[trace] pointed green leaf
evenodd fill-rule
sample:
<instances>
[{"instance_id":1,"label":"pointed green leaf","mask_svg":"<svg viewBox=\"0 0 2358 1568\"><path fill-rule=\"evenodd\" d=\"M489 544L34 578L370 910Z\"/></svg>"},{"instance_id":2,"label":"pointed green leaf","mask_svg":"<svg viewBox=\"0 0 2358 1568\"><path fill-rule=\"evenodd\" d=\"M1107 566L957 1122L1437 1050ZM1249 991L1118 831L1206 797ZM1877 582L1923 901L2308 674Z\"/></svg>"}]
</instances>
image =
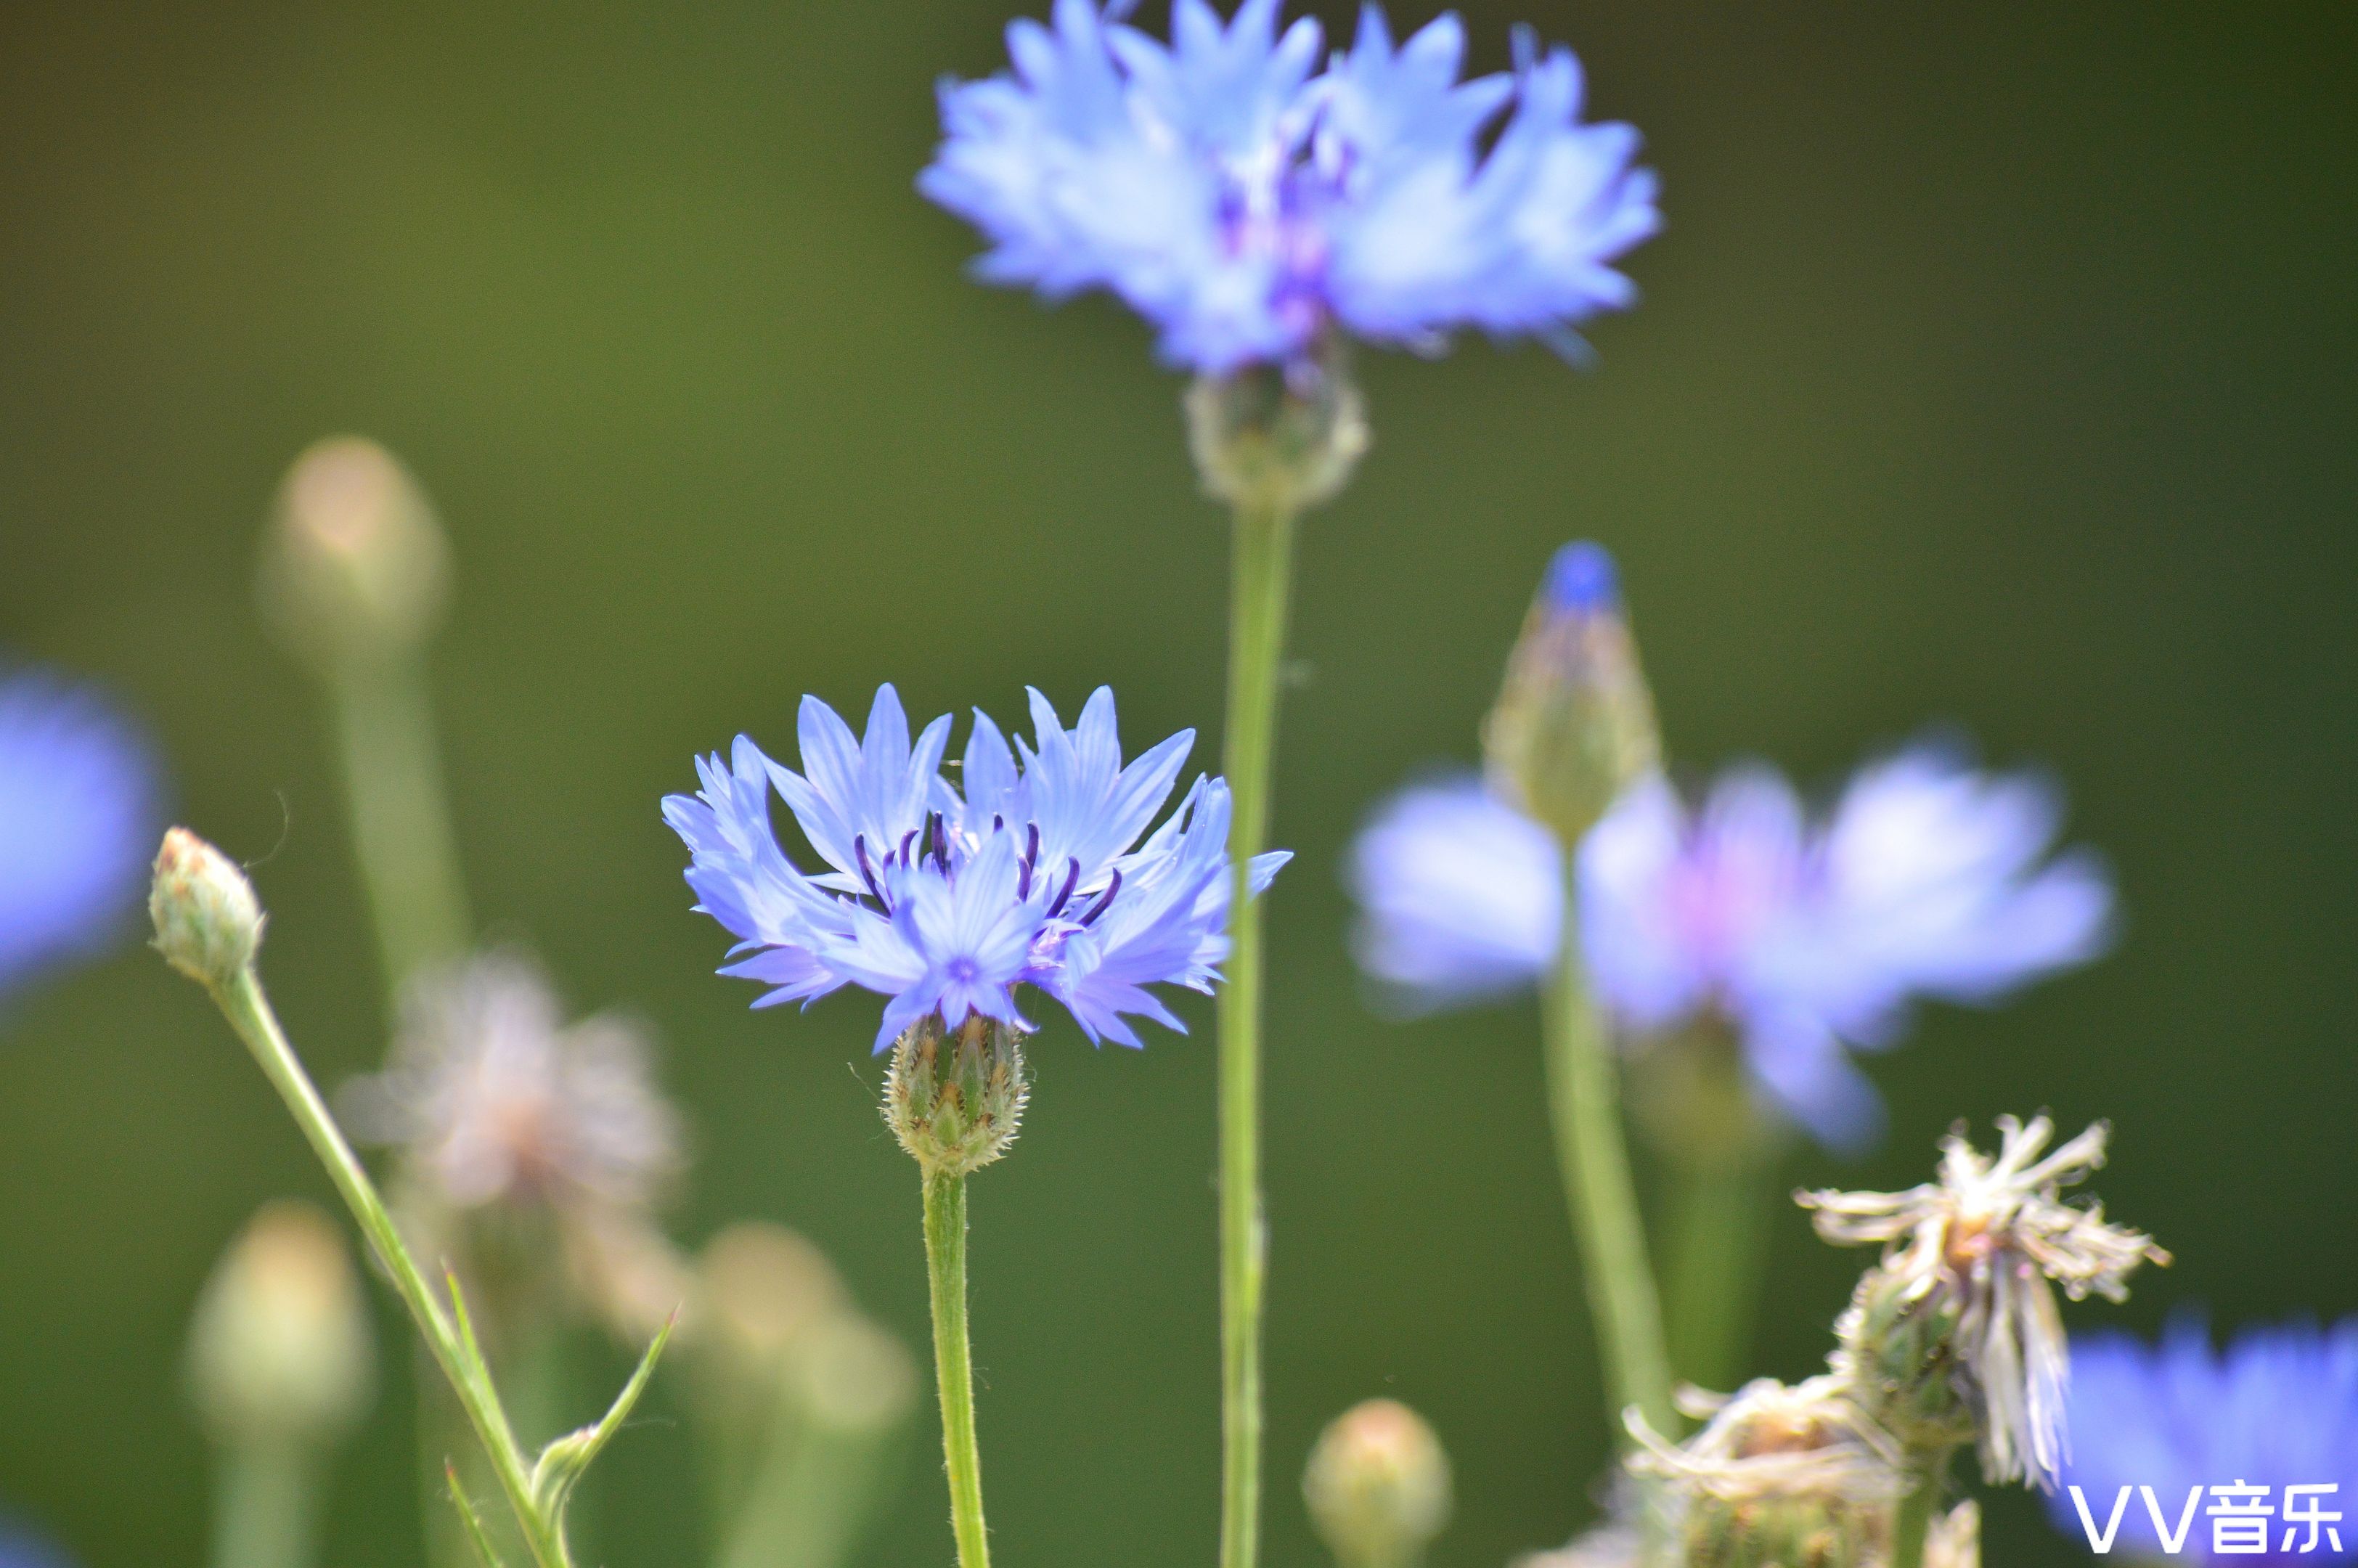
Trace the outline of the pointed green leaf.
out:
<instances>
[{"instance_id":1,"label":"pointed green leaf","mask_svg":"<svg viewBox=\"0 0 2358 1568\"><path fill-rule=\"evenodd\" d=\"M632 1376L602 1419L596 1424L562 1436L546 1445L535 1466L530 1487L535 1503L560 1530L573 1487L624 1422L641 1396L678 1320L676 1311L654 1339Z\"/></svg>"},{"instance_id":2,"label":"pointed green leaf","mask_svg":"<svg viewBox=\"0 0 2358 1568\"><path fill-rule=\"evenodd\" d=\"M499 1558L492 1546L480 1519L465 1495L454 1465L446 1460L445 1471L450 1498L460 1516L466 1531L484 1568L503 1568Z\"/></svg>"}]
</instances>

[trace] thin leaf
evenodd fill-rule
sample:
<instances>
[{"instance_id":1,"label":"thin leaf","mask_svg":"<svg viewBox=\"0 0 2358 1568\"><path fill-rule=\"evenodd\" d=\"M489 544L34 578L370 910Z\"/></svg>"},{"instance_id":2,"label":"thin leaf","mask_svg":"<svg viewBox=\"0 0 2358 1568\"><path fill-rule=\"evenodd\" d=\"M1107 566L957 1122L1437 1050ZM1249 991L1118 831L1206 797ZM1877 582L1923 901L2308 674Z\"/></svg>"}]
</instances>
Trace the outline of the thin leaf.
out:
<instances>
[{"instance_id":1,"label":"thin leaf","mask_svg":"<svg viewBox=\"0 0 2358 1568\"><path fill-rule=\"evenodd\" d=\"M466 1497L454 1465L446 1460L445 1467L449 1497L461 1519L467 1533L484 1568L503 1568L501 1561L493 1549L479 1517Z\"/></svg>"},{"instance_id":2,"label":"thin leaf","mask_svg":"<svg viewBox=\"0 0 2358 1568\"><path fill-rule=\"evenodd\" d=\"M575 1484L625 1421L644 1391L678 1320L676 1311L653 1340L633 1375L602 1419L594 1426L583 1428L550 1442L536 1462L532 1477L532 1491L535 1503L559 1530Z\"/></svg>"}]
</instances>

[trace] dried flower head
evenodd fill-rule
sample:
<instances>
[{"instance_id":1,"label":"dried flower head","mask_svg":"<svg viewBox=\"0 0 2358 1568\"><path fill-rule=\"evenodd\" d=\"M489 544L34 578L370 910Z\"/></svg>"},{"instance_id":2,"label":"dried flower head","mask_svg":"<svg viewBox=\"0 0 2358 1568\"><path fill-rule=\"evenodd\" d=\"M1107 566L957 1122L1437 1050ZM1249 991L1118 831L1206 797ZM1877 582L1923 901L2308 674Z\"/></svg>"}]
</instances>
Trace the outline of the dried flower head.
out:
<instances>
[{"instance_id":1,"label":"dried flower head","mask_svg":"<svg viewBox=\"0 0 2358 1568\"><path fill-rule=\"evenodd\" d=\"M454 1209L467 1210L496 1203L535 1203L556 1207L644 1207L682 1163L677 1117L651 1081L649 1045L637 1027L602 1014L567 1026L547 980L534 965L513 955L492 954L416 983L409 993L388 1068L349 1087L342 1106L357 1138L404 1149L411 1175Z\"/></svg>"},{"instance_id":2,"label":"dried flower head","mask_svg":"<svg viewBox=\"0 0 2358 1568\"><path fill-rule=\"evenodd\" d=\"M2143 1262L2167 1265L2170 1257L2147 1235L2105 1221L2101 1206L2071 1206L2059 1194L2103 1165L2109 1128L2100 1121L2042 1159L2053 1125L2042 1115L2028 1124L2000 1117L2001 1150L1994 1158L1975 1150L1959 1129L1943 1141L1940 1181L1894 1194L1819 1192L1798 1195L1823 1239L1838 1244L1885 1243L1886 1259L1866 1277L1837 1330L1836 1372L1851 1379L1887 1426L1951 1422L1962 1413L1977 1437L1985 1478L2053 1489L2064 1450L2064 1398L2069 1378L2069 1352L2050 1281L2076 1301L2093 1292L2115 1302L2125 1298L2127 1277Z\"/></svg>"},{"instance_id":3,"label":"dried flower head","mask_svg":"<svg viewBox=\"0 0 2358 1568\"><path fill-rule=\"evenodd\" d=\"M1907 1487L1895 1442L1851 1399L1848 1384L1833 1376L1821 1376L1790 1387L1772 1379L1758 1379L1725 1401L1688 1396L1689 1413L1711 1415L1704 1428L1680 1445L1668 1443L1633 1409L1627 1421L1639 1447L1628 1465L1633 1475L1667 1491L1668 1516L1685 1550L1684 1561L1773 1563L1806 1568L1864 1564L1875 1560L1886 1545L1891 1504Z\"/></svg>"}]
</instances>

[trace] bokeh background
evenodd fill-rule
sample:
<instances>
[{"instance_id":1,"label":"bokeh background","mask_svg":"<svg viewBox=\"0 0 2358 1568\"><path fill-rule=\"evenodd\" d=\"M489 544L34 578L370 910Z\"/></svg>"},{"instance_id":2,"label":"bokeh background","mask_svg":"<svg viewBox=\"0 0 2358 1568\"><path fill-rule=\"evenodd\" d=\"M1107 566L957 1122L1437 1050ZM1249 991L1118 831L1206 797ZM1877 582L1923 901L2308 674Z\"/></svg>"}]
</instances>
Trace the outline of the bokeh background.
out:
<instances>
[{"instance_id":1,"label":"bokeh background","mask_svg":"<svg viewBox=\"0 0 2358 1568\"><path fill-rule=\"evenodd\" d=\"M1470 4L1481 65L1502 65L1513 19L1578 44L1601 112L1638 121L1666 181L1669 232L1635 259L1643 308L1599 327L1594 373L1531 351L1365 363L1379 438L1355 488L1307 530L1277 830L1301 854L1272 904L1271 1563L1317 1563L1293 1479L1316 1426L1349 1400L1390 1391L1427 1411L1456 1456L1461 1503L1442 1568L1490 1568L1583 1522L1604 1447L1584 1310L1544 1137L1530 1008L1398 1025L1368 1011L1347 958L1338 855L1365 808L1421 763L1465 758L1536 569L1563 538L1595 534L1620 551L1673 752L1693 767L1762 753L1816 782L1936 719L2069 782L2075 830L2117 865L2128 921L2117 955L1997 1014L1942 1011L1874 1072L1893 1105L1891 1142L1857 1166L1812 1156L1797 1179L1905 1184L1952 1118L2039 1108L2119 1124L2108 1205L2179 1251L2126 1308L2071 1312L2148 1328L2188 1302L2222 1322L2358 1308L2353 617L2358 497L2358 12L2346 5ZM655 800L739 729L784 748L801 691L857 706L886 677L926 713L1115 684L1130 739L1218 724L1225 533L1190 484L1174 399L1137 325L1100 301L1049 311L961 277L970 236L914 197L938 72L994 70L1006 0L541 6L13 4L0 26L0 645L103 677L169 747L179 815L260 866L281 1008L324 1079L377 1059L376 979L311 689L258 631L250 584L256 527L285 461L321 433L369 432L406 456L446 514L463 575L434 674L478 913L543 954L579 1006L624 1005L655 1021L701 1155L679 1234L752 1213L806 1228L913 1345L925 1325L914 1175L876 1120L863 1006L754 1015L687 897ZM0 1030L0 1501L102 1568L199 1561L205 1457L179 1393L182 1318L213 1254L261 1198L325 1189L292 1129L202 999L132 947L27 1000ZM1035 1108L1017 1156L976 1184L976 1308L993 1527L1013 1563L1200 1564L1213 1552L1217 1452L1211 1054L1206 1033L1097 1053L1061 1021L1038 1043ZM683 1433L655 1412L601 1472L608 1562L697 1562ZM356 1568L416 1561L400 1382L340 1476L331 1559ZM1760 1368L1807 1372L1858 1265L1780 1218ZM872 1563L947 1559L929 1424ZM1992 1502L1991 1559L2028 1564L2077 1557L2020 1494Z\"/></svg>"}]
</instances>

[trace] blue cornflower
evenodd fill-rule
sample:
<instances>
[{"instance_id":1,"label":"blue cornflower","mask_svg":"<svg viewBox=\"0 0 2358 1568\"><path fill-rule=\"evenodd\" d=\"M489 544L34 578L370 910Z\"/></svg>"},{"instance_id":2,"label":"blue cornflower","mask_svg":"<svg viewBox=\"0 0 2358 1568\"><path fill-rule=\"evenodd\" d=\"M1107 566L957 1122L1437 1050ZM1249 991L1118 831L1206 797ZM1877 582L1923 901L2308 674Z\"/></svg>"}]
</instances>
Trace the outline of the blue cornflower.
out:
<instances>
[{"instance_id":1,"label":"blue cornflower","mask_svg":"<svg viewBox=\"0 0 2358 1568\"><path fill-rule=\"evenodd\" d=\"M979 228L990 243L979 276L1057 298L1094 287L1110 290L1155 325L1167 361L1213 373L1303 359L1330 330L1429 351L1459 328L1570 341L1571 330L1592 314L1634 302L1635 287L1610 264L1659 228L1654 175L1632 165L1639 138L1627 124L1582 124L1582 70L1572 53L1518 34L1515 72L1461 81L1466 30L1446 14L1397 45L1381 7L1365 6L1353 47L1321 64L1322 31L1307 17L1279 31L1279 0L1246 0L1225 26L1206 0L1174 0L1168 45L1121 23L1130 4L1055 0L1051 26L1018 19L1007 32L1012 73L942 87L943 142L919 189Z\"/></svg>"},{"instance_id":2,"label":"blue cornflower","mask_svg":"<svg viewBox=\"0 0 2358 1568\"><path fill-rule=\"evenodd\" d=\"M1583 841L1577 867L1583 948L1593 983L1619 1025L1651 1035L1715 1013L1738 1030L1749 1075L1772 1103L1832 1148L1858 1149L1879 1131L1881 1102L1845 1051L1884 1049L1901 1038L1914 998L1984 1001L2100 953L2107 939L2112 893L2102 868L2084 852L2045 861L2061 817L2056 795L2032 777L1981 774L1939 746L1920 745L1863 769L1823 823L1811 824L1791 785L1767 767L1741 767L1719 780L1698 809L1657 776L1634 786ZM1558 944L1563 898L1555 838L1473 778L1412 786L1379 808L1355 845L1347 876L1363 911L1356 945L1363 968L1413 1003L1436 1007L1524 989L1546 972Z\"/></svg>"},{"instance_id":3,"label":"blue cornflower","mask_svg":"<svg viewBox=\"0 0 2358 1568\"><path fill-rule=\"evenodd\" d=\"M146 864L161 830L156 762L146 740L97 695L43 674L0 669L0 998L46 968L92 955L119 933L123 918L137 904Z\"/></svg>"},{"instance_id":4,"label":"blue cornflower","mask_svg":"<svg viewBox=\"0 0 2358 1568\"><path fill-rule=\"evenodd\" d=\"M979 709L960 768L962 792L941 775L952 719L938 717L913 741L899 698L890 685L879 689L862 738L821 700L806 696L799 714L800 774L773 762L742 736L730 757L699 759L700 793L666 797L664 816L693 852L687 879L703 910L741 940L724 973L772 987L755 1006L815 1000L849 983L886 996L876 1049L930 1015L950 1030L975 1014L1027 1031L1016 988L1030 984L1065 1006L1091 1040L1141 1044L1125 1014L1184 1028L1146 986L1169 982L1208 992L1227 955L1228 792L1223 780L1199 777L1161 827L1138 842L1172 793L1194 737L1184 730L1124 765L1110 689L1098 687L1069 732L1044 696L1030 693L1034 739L1013 743ZM788 860L771 828L768 795L774 787L827 870L807 874ZM1254 860L1252 889L1261 890L1290 856L1279 851Z\"/></svg>"},{"instance_id":5,"label":"blue cornflower","mask_svg":"<svg viewBox=\"0 0 2358 1568\"><path fill-rule=\"evenodd\" d=\"M2192 1487L2206 1488L2180 1543L2184 1557L2196 1561L2286 1563L2358 1561L2358 1316L2322 1331L2309 1322L2246 1329L2222 1354L2213 1350L2206 1325L2190 1316L2172 1323L2155 1345L2116 1332L2073 1337L2068 1404L2071 1452L2048 1506L2056 1526L2075 1541L2086 1540L2071 1488L2079 1488L2098 1534L2108 1529L2122 1487L2130 1487L2113 1546L2115 1554L2139 1558L2162 1556L2161 1541L2140 1487L2151 1487L2167 1530L2176 1535ZM2263 1502L2273 1510L2265 1552L2222 1555L2215 1549L2211 1489L2237 1482L2270 1488ZM2287 1523L2287 1486L2339 1487L2299 1507L2344 1516L2309 1546L2310 1526Z\"/></svg>"}]
</instances>

